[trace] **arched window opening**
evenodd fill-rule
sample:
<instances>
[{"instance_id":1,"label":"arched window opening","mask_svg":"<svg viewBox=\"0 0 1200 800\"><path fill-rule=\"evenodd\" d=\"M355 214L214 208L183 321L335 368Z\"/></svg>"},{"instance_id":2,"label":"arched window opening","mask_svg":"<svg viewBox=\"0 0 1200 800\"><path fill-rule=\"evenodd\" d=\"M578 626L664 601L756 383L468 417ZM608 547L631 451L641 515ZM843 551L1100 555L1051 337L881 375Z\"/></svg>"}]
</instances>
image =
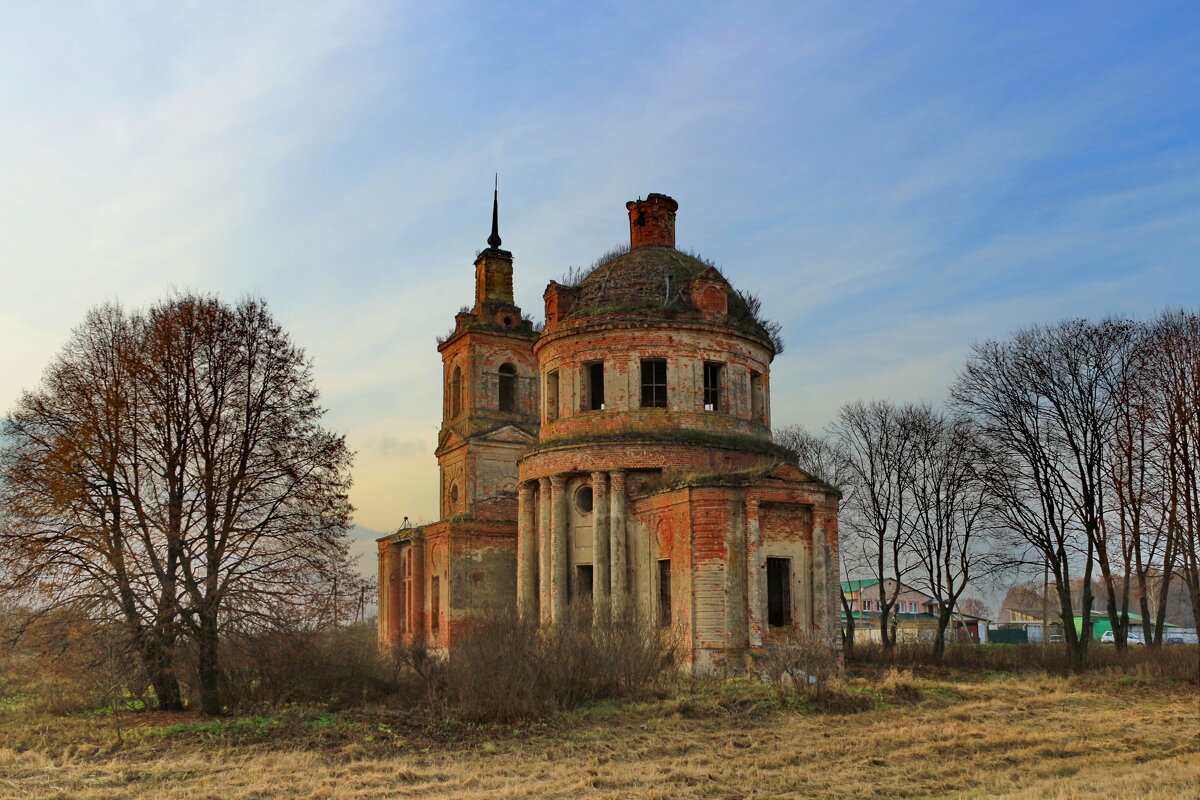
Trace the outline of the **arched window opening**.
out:
<instances>
[{"instance_id":1,"label":"arched window opening","mask_svg":"<svg viewBox=\"0 0 1200 800\"><path fill-rule=\"evenodd\" d=\"M499 410L511 412L516 410L517 380L516 368L510 363L504 363L499 368L498 399Z\"/></svg>"},{"instance_id":2,"label":"arched window opening","mask_svg":"<svg viewBox=\"0 0 1200 800\"><path fill-rule=\"evenodd\" d=\"M462 393L462 374L460 366L455 366L450 380L449 391L450 400L449 409L449 414L451 418L458 416L461 411Z\"/></svg>"},{"instance_id":3,"label":"arched window opening","mask_svg":"<svg viewBox=\"0 0 1200 800\"><path fill-rule=\"evenodd\" d=\"M557 369L546 374L546 387L544 395L545 409L545 420L551 423L559 418L559 374Z\"/></svg>"}]
</instances>

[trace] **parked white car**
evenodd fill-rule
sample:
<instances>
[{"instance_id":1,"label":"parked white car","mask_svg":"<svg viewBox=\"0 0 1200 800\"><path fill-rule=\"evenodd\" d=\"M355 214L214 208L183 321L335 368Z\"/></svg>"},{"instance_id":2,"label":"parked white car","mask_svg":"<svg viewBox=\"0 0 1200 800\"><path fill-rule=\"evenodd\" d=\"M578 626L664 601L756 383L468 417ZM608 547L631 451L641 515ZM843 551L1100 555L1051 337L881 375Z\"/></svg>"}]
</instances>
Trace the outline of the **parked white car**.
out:
<instances>
[{"instance_id":1,"label":"parked white car","mask_svg":"<svg viewBox=\"0 0 1200 800\"><path fill-rule=\"evenodd\" d=\"M1127 632L1126 638L1127 644L1133 645L1136 644L1144 645L1145 641L1143 633L1139 631L1132 630ZM1101 643L1115 643L1115 636L1114 631L1108 630L1103 633L1100 639Z\"/></svg>"}]
</instances>

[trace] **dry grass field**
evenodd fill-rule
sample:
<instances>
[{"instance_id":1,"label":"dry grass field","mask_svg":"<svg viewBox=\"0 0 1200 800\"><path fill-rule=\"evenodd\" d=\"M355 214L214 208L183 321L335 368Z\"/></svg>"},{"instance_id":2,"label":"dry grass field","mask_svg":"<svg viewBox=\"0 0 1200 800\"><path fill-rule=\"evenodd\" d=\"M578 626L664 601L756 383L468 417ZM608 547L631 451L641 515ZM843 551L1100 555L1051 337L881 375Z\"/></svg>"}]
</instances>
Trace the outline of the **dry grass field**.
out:
<instances>
[{"instance_id":1,"label":"dry grass field","mask_svg":"<svg viewBox=\"0 0 1200 800\"><path fill-rule=\"evenodd\" d=\"M253 798L736 798L1146 798L1168 800L1200 797L1200 700L1195 686L1159 679L1097 674L1071 678L1003 674L924 680L893 671L870 680L854 678L847 689L869 699L874 708L854 714L815 713L794 700L780 705L769 687L746 680L689 687L670 698L636 704L596 706L523 728L418 721L394 711L321 712L297 710L269 716L209 720L151 713L125 714L121 748L117 749L110 717L47 717L12 704L0 713L0 796L7 798L172 798L176 800L249 800Z\"/></svg>"}]
</instances>

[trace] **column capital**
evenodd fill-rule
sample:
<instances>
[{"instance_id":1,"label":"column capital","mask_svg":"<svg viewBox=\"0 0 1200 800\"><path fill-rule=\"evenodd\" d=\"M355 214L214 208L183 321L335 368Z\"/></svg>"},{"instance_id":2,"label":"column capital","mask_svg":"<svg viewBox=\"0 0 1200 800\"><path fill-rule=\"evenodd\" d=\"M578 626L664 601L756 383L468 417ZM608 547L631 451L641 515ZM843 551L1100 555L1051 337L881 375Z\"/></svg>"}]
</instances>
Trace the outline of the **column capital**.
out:
<instances>
[{"instance_id":1,"label":"column capital","mask_svg":"<svg viewBox=\"0 0 1200 800\"><path fill-rule=\"evenodd\" d=\"M604 471L593 471L590 476L594 490L602 487L606 485L608 481L608 473Z\"/></svg>"},{"instance_id":2,"label":"column capital","mask_svg":"<svg viewBox=\"0 0 1200 800\"><path fill-rule=\"evenodd\" d=\"M610 485L614 493L620 493L624 491L625 485L626 474L624 470L614 470L609 472Z\"/></svg>"},{"instance_id":3,"label":"column capital","mask_svg":"<svg viewBox=\"0 0 1200 800\"><path fill-rule=\"evenodd\" d=\"M549 477L549 481L552 489L560 492L566 485L568 476L564 473L559 473Z\"/></svg>"},{"instance_id":4,"label":"column capital","mask_svg":"<svg viewBox=\"0 0 1200 800\"><path fill-rule=\"evenodd\" d=\"M543 477L536 479L540 489L544 491L549 491L551 484L551 479L548 477Z\"/></svg>"},{"instance_id":5,"label":"column capital","mask_svg":"<svg viewBox=\"0 0 1200 800\"><path fill-rule=\"evenodd\" d=\"M748 515L754 517L758 516L760 509L761 501L757 498L747 498L745 502Z\"/></svg>"},{"instance_id":6,"label":"column capital","mask_svg":"<svg viewBox=\"0 0 1200 800\"><path fill-rule=\"evenodd\" d=\"M518 492L519 496L528 499L536 489L534 481L524 481L518 484Z\"/></svg>"}]
</instances>

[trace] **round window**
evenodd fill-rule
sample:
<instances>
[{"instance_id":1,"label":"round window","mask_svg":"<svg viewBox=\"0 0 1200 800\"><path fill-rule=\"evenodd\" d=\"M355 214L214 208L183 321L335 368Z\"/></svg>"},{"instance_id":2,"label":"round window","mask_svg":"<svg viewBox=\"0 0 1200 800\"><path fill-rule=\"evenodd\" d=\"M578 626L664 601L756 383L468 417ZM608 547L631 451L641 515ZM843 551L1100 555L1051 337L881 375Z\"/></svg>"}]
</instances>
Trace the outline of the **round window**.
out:
<instances>
[{"instance_id":1,"label":"round window","mask_svg":"<svg viewBox=\"0 0 1200 800\"><path fill-rule=\"evenodd\" d=\"M590 513L593 509L593 491L591 486L582 486L575 492L575 504L578 511L583 514Z\"/></svg>"}]
</instances>

